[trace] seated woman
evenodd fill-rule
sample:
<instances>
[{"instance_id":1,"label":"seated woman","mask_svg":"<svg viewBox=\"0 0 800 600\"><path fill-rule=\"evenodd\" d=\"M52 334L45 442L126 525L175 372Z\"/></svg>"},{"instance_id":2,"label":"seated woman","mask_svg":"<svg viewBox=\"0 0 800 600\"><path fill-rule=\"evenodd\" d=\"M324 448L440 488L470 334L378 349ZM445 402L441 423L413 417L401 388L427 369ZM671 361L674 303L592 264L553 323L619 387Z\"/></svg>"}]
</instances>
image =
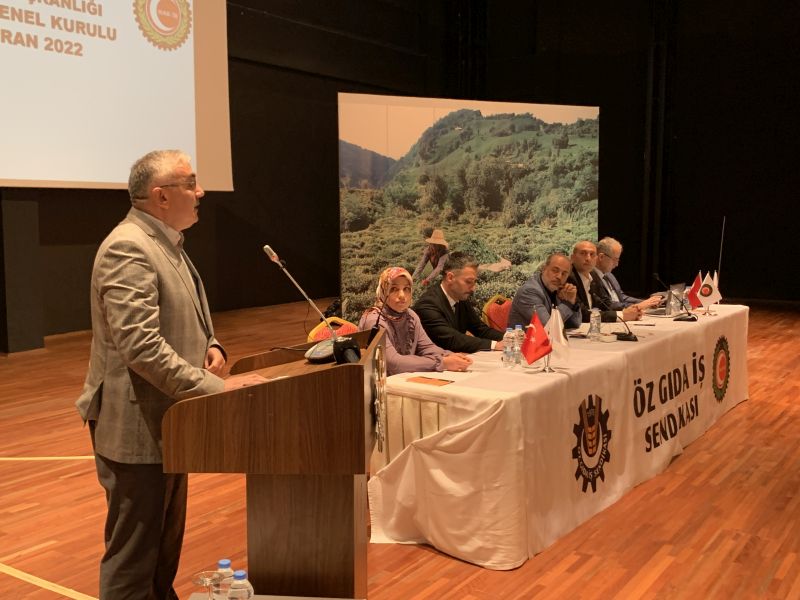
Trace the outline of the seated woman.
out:
<instances>
[{"instance_id":1,"label":"seated woman","mask_svg":"<svg viewBox=\"0 0 800 600\"><path fill-rule=\"evenodd\" d=\"M455 370L464 372L473 361L466 355L459 353L451 353L435 345L425 332L416 313L409 308L412 300L412 277L406 269L399 267L391 267L384 270L380 276L376 294L376 303L363 313L358 327L362 330L371 329L376 323L386 331L386 355L387 371L389 375L406 372Z\"/></svg>"}]
</instances>

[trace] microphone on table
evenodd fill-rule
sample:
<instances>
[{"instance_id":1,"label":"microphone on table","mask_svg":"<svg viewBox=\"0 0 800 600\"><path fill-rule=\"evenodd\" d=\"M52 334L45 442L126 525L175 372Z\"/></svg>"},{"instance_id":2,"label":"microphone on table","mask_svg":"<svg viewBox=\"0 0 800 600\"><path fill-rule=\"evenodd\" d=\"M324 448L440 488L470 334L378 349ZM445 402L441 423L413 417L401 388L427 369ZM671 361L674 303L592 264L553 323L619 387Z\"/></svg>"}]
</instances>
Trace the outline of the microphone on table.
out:
<instances>
[{"instance_id":1,"label":"microphone on table","mask_svg":"<svg viewBox=\"0 0 800 600\"><path fill-rule=\"evenodd\" d=\"M353 363L360 361L360 348L356 341L348 337L338 337L335 331L319 309L285 267L285 263L269 245L264 245L263 250L272 262L277 264L317 313L332 335L329 339L323 340L313 346L305 353L305 357L312 363L322 363L334 361L338 364Z\"/></svg>"},{"instance_id":2,"label":"microphone on table","mask_svg":"<svg viewBox=\"0 0 800 600\"><path fill-rule=\"evenodd\" d=\"M605 296L601 292L598 286L600 285L596 279L592 278L592 281L590 285L590 293L593 299L602 305L602 310L614 312L615 317L615 321L622 322L627 331L625 332L614 332L618 341L638 341L637 337L632 331L625 320L619 317L616 311L613 310Z\"/></svg>"},{"instance_id":3,"label":"microphone on table","mask_svg":"<svg viewBox=\"0 0 800 600\"><path fill-rule=\"evenodd\" d=\"M685 300L682 295L677 297L681 307L686 313L673 318L673 321L693 322L698 320L697 315L693 314L686 306ZM653 277L665 290L669 291L670 287L665 284L660 278L658 272L654 272Z\"/></svg>"}]
</instances>

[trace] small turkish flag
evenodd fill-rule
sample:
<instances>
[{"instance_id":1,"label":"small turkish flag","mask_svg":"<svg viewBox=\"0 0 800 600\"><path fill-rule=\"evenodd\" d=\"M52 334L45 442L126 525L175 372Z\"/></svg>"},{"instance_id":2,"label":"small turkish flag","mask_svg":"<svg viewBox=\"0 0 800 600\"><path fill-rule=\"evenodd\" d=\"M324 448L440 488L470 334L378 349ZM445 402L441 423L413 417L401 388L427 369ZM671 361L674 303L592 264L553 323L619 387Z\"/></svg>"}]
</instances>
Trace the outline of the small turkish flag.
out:
<instances>
[{"instance_id":1,"label":"small turkish flag","mask_svg":"<svg viewBox=\"0 0 800 600\"><path fill-rule=\"evenodd\" d=\"M552 351L550 340L544 327L538 317L538 314L534 311L532 319L527 327L525 337L521 347L521 352L528 364L531 364L540 358L548 354Z\"/></svg>"},{"instance_id":2,"label":"small turkish flag","mask_svg":"<svg viewBox=\"0 0 800 600\"><path fill-rule=\"evenodd\" d=\"M697 308L703 305L701 301L698 296L698 292L699 292L703 282L701 278L701 273L699 271L690 289L687 294L687 298L692 309Z\"/></svg>"}]
</instances>

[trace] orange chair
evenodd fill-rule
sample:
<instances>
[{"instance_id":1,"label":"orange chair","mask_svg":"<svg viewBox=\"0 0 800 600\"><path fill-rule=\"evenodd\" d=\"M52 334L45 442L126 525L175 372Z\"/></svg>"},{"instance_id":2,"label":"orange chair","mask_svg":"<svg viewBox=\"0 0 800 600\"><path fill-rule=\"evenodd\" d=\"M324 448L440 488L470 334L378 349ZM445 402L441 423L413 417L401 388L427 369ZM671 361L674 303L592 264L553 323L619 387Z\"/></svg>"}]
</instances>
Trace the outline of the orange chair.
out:
<instances>
[{"instance_id":1,"label":"orange chair","mask_svg":"<svg viewBox=\"0 0 800 600\"><path fill-rule=\"evenodd\" d=\"M337 335L346 335L359 331L358 326L348 321L335 316L326 318L327 323L336 331ZM307 340L309 342L320 341L331 337L331 333L326 323L321 322L309 332Z\"/></svg>"},{"instance_id":2,"label":"orange chair","mask_svg":"<svg viewBox=\"0 0 800 600\"><path fill-rule=\"evenodd\" d=\"M501 331L505 331L507 325L512 303L512 300L497 293L489 299L485 304L482 311L482 319L488 326Z\"/></svg>"}]
</instances>

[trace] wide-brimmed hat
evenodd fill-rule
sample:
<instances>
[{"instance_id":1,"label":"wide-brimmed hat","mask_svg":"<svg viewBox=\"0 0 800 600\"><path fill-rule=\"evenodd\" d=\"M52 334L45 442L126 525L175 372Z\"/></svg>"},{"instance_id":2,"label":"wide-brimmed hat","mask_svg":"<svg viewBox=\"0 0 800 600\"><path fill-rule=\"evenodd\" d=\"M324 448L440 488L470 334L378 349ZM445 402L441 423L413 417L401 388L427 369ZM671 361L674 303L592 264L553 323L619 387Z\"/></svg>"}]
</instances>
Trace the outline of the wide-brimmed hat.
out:
<instances>
[{"instance_id":1,"label":"wide-brimmed hat","mask_svg":"<svg viewBox=\"0 0 800 600\"><path fill-rule=\"evenodd\" d=\"M434 229L430 238L426 238L425 242L433 244L442 245L449 248L449 244L444 237L443 231L439 229Z\"/></svg>"}]
</instances>

